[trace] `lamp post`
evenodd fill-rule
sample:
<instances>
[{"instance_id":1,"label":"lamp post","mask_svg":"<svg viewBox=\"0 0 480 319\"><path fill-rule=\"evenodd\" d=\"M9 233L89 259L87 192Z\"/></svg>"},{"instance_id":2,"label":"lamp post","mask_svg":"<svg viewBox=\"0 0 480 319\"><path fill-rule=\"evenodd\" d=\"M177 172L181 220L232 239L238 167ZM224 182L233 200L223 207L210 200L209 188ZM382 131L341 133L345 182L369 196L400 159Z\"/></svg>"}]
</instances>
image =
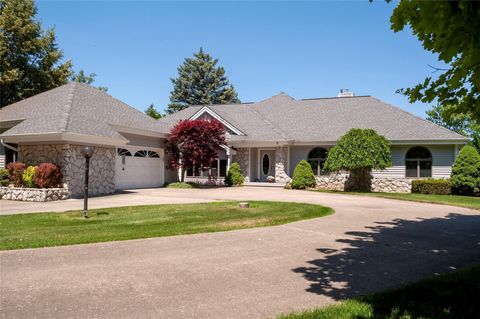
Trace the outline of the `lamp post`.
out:
<instances>
[{"instance_id":1,"label":"lamp post","mask_svg":"<svg viewBox=\"0 0 480 319\"><path fill-rule=\"evenodd\" d=\"M88 218L88 192L89 172L89 163L90 159L93 155L95 149L91 146L85 146L81 149L81 153L84 157L86 161L85 164L85 171L84 192L84 208L83 212L84 214L84 218Z\"/></svg>"}]
</instances>

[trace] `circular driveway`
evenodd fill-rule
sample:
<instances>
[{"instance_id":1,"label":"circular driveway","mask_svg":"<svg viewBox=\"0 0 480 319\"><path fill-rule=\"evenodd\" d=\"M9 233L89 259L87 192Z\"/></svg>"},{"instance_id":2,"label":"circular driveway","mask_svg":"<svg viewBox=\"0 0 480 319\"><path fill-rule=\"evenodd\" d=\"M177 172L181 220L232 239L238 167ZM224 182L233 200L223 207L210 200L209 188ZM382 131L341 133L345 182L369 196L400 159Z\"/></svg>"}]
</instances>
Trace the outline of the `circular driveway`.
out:
<instances>
[{"instance_id":1,"label":"circular driveway","mask_svg":"<svg viewBox=\"0 0 480 319\"><path fill-rule=\"evenodd\" d=\"M456 207L357 196L286 190L275 188L244 187L230 188L178 190L172 189L147 189L91 199L91 207L104 207L164 203L202 202L216 200L274 200L320 204L334 208L335 215L278 226L214 233L70 246L0 252L1 290L1 316L7 318L63 318L68 317L103 318L270 318L282 312L289 312L322 305L360 294L396 286L480 262L480 212ZM1 201L2 213L11 213L81 209L81 199L39 204Z\"/></svg>"}]
</instances>

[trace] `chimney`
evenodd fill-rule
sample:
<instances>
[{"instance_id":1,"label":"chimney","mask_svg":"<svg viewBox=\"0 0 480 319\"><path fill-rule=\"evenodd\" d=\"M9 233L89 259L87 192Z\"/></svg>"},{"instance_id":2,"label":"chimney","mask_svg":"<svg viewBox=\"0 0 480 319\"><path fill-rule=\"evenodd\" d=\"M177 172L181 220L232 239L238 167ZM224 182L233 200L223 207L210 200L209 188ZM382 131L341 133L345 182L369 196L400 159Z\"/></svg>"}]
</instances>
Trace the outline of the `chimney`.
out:
<instances>
[{"instance_id":1,"label":"chimney","mask_svg":"<svg viewBox=\"0 0 480 319\"><path fill-rule=\"evenodd\" d=\"M349 89L341 89L340 92L337 97L353 97L354 95L354 93L349 91Z\"/></svg>"}]
</instances>

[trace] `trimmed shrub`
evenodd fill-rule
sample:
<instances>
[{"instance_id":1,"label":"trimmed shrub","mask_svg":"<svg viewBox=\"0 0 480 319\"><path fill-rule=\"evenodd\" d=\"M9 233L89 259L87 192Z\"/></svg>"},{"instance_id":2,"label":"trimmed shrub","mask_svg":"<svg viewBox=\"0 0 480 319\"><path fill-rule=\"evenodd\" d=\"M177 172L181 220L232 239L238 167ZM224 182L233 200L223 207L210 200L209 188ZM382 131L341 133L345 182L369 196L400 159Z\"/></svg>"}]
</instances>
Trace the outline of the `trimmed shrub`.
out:
<instances>
[{"instance_id":1,"label":"trimmed shrub","mask_svg":"<svg viewBox=\"0 0 480 319\"><path fill-rule=\"evenodd\" d=\"M478 195L480 192L480 156L474 147L467 145L462 148L452 168L451 179L450 178L453 194L465 195Z\"/></svg>"},{"instance_id":2,"label":"trimmed shrub","mask_svg":"<svg viewBox=\"0 0 480 319\"><path fill-rule=\"evenodd\" d=\"M63 176L61 170L59 166L53 163L42 163L38 165L36 173L34 177L34 182L38 187L43 188L54 188L62 186L62 182Z\"/></svg>"},{"instance_id":3,"label":"trimmed shrub","mask_svg":"<svg viewBox=\"0 0 480 319\"><path fill-rule=\"evenodd\" d=\"M314 188L316 185L316 179L310 164L305 160L301 160L297 165L294 171L293 178L291 184L291 188L295 189L299 189Z\"/></svg>"},{"instance_id":4,"label":"trimmed shrub","mask_svg":"<svg viewBox=\"0 0 480 319\"><path fill-rule=\"evenodd\" d=\"M6 168L9 172L9 177L10 181L14 184L15 187L19 187L23 186L23 181L22 177L23 173L26 168L26 164L19 162L14 162L7 164Z\"/></svg>"},{"instance_id":5,"label":"trimmed shrub","mask_svg":"<svg viewBox=\"0 0 480 319\"><path fill-rule=\"evenodd\" d=\"M23 184L25 187L32 188L36 186L34 182L34 178L37 170L37 167L35 166L29 166L23 171L22 178Z\"/></svg>"},{"instance_id":6,"label":"trimmed shrub","mask_svg":"<svg viewBox=\"0 0 480 319\"><path fill-rule=\"evenodd\" d=\"M168 183L164 185L166 188L185 189L199 188L199 185L195 183L188 182L176 182L174 183Z\"/></svg>"},{"instance_id":7,"label":"trimmed shrub","mask_svg":"<svg viewBox=\"0 0 480 319\"><path fill-rule=\"evenodd\" d=\"M451 187L449 179L437 179L429 178L427 179L421 179L412 181L411 189L412 193L430 194L447 195L451 194Z\"/></svg>"},{"instance_id":8,"label":"trimmed shrub","mask_svg":"<svg viewBox=\"0 0 480 319\"><path fill-rule=\"evenodd\" d=\"M225 178L225 184L229 186L240 185L244 184L244 177L242 174L240 165L238 163L234 162L235 163L232 163L229 169Z\"/></svg>"},{"instance_id":9,"label":"trimmed shrub","mask_svg":"<svg viewBox=\"0 0 480 319\"><path fill-rule=\"evenodd\" d=\"M0 186L8 186L9 182L10 184L9 177L9 171L6 169L0 169Z\"/></svg>"}]
</instances>

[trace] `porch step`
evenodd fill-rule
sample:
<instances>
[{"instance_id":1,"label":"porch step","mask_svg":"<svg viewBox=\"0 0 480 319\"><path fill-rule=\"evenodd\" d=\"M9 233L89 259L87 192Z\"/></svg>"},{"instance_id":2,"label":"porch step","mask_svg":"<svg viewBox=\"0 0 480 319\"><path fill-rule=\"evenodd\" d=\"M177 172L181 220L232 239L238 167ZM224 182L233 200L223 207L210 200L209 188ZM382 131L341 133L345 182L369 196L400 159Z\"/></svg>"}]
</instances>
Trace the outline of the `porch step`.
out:
<instances>
[{"instance_id":1,"label":"porch step","mask_svg":"<svg viewBox=\"0 0 480 319\"><path fill-rule=\"evenodd\" d=\"M255 187L271 187L284 188L286 183L278 183L260 182L246 182L242 185L244 186Z\"/></svg>"}]
</instances>

